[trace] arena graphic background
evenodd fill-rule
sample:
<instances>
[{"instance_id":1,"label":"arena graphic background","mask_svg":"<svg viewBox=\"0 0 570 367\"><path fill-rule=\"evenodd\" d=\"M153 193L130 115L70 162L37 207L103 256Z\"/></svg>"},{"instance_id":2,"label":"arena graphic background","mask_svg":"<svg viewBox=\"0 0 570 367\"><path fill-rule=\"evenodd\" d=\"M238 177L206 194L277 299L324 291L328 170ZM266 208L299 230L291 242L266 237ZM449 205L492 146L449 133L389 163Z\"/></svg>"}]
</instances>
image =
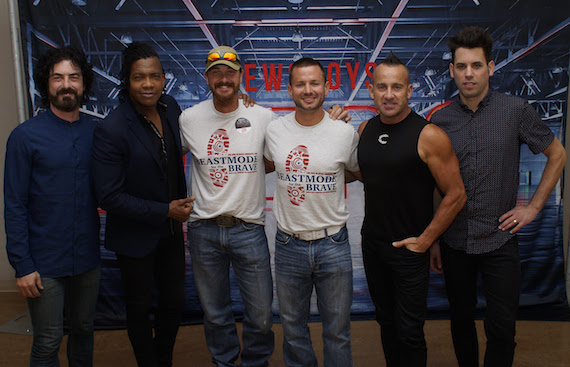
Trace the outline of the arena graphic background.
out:
<instances>
[{"instance_id":1,"label":"arena graphic background","mask_svg":"<svg viewBox=\"0 0 570 367\"><path fill-rule=\"evenodd\" d=\"M218 45L230 45L240 53L245 72L242 91L249 94L260 104L282 114L291 111L293 104L287 92L288 68L297 59L304 56L316 58L325 66L332 89L324 105L341 104L351 111L354 127L377 114L366 88L373 66L393 50L410 69L414 90L410 103L414 110L424 116L436 106L456 95L456 88L447 71L450 57L445 40L467 25L475 24L487 28L495 39L493 57L497 66L490 83L493 89L528 99L557 136L563 142L567 106L570 27L568 0L511 0L497 1L475 0L260 0L163 0L159 2L151 0L24 0L19 2L22 47L29 94L30 115L40 112L39 97L34 87L32 71L38 54L51 47L71 45L85 50L98 77L93 96L81 111L97 118L103 118L118 105L119 76L122 49L133 41L149 42L158 52L166 72L166 92L174 96L185 109L211 96L203 75L207 51ZM561 185L557 185L540 215L520 233L520 248L523 267L523 283L521 299L521 317L543 319L568 318L563 274ZM369 298L362 263L359 232L363 214L362 184L356 183L347 186L347 205L350 212L349 228L354 268L354 289L353 318L373 318L373 307ZM124 308L119 273L113 253L103 250L103 277L98 311L97 326L113 328L124 326ZM524 146L520 164L521 179L519 202L528 202L538 184L544 163L543 156L533 156ZM432 274L428 304L431 317L444 317L448 306L441 276ZM201 312L188 264L185 322L201 322ZM267 231L272 251L275 222L271 212L275 176L268 175ZM233 284L234 309L239 315L242 306L237 287Z\"/></svg>"}]
</instances>

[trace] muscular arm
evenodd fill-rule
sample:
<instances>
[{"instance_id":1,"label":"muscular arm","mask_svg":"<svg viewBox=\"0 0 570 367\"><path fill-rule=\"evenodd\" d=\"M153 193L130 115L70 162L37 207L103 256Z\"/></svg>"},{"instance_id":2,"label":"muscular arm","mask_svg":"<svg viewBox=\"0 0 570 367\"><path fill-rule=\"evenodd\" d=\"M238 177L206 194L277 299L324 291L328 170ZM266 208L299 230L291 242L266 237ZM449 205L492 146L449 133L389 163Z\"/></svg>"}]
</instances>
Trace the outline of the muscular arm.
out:
<instances>
[{"instance_id":1,"label":"muscular arm","mask_svg":"<svg viewBox=\"0 0 570 367\"><path fill-rule=\"evenodd\" d=\"M443 197L441 202L434 215L433 219L419 237L412 237L393 243L395 247L405 246L410 250L416 252L426 252L432 244L448 227L465 204L467 198L465 193L465 189L460 174L458 161L452 148L451 143L447 135L439 128L432 124L425 126L420 135L418 143L418 152L421 158L428 166Z\"/></svg>"},{"instance_id":2,"label":"muscular arm","mask_svg":"<svg viewBox=\"0 0 570 367\"><path fill-rule=\"evenodd\" d=\"M513 234L517 232L526 225L534 220L539 211L541 210L560 177L566 161L566 151L558 139L554 138L550 145L542 152L547 158L547 162L543 171L540 182L529 204L527 205L517 206L504 214L499 219L499 229L503 231L509 230Z\"/></svg>"}]
</instances>

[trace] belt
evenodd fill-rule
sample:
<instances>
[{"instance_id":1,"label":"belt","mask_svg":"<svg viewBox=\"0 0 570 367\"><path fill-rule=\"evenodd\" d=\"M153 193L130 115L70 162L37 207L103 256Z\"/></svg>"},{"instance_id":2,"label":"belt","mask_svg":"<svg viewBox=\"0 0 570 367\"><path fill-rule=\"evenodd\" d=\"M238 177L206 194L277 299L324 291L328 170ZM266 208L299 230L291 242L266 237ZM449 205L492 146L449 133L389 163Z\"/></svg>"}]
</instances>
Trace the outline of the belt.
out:
<instances>
[{"instance_id":1,"label":"belt","mask_svg":"<svg viewBox=\"0 0 570 367\"><path fill-rule=\"evenodd\" d=\"M320 230L310 231L304 231L297 233L291 233L285 230L281 226L277 225L279 229L289 235L297 238L304 241L312 241L324 238L336 234L343 229L344 225L333 226L325 228Z\"/></svg>"},{"instance_id":2,"label":"belt","mask_svg":"<svg viewBox=\"0 0 570 367\"><path fill-rule=\"evenodd\" d=\"M240 219L232 216L226 215L221 215L219 216L214 218L206 219L209 221L213 222L217 225L221 227L231 227L236 225L240 223L241 221Z\"/></svg>"}]
</instances>

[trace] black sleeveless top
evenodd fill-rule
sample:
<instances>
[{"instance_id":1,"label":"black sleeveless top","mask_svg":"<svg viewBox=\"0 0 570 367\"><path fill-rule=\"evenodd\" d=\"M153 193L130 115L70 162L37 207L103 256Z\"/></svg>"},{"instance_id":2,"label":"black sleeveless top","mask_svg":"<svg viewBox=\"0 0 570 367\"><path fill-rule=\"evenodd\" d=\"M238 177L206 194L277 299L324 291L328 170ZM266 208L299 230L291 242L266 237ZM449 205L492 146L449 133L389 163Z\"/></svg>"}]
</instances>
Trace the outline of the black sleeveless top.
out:
<instances>
[{"instance_id":1,"label":"black sleeveless top","mask_svg":"<svg viewBox=\"0 0 570 367\"><path fill-rule=\"evenodd\" d=\"M433 214L433 194L435 182L427 165L419 157L417 148L419 136L427 121L412 111L403 121L393 125L381 123L379 114L368 122L361 135L358 147L358 161L363 178L365 194L365 215L362 231L362 236L369 236L382 241L391 242L414 236L419 236L431 221Z\"/></svg>"}]
</instances>

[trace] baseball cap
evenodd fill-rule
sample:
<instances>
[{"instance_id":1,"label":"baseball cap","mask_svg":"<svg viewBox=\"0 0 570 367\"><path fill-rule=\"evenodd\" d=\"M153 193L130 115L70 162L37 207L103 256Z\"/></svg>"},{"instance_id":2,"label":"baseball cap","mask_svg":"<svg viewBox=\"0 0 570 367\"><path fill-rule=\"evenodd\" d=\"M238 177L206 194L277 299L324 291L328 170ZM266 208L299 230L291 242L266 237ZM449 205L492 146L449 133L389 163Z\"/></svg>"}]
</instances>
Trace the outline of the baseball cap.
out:
<instances>
[{"instance_id":1,"label":"baseball cap","mask_svg":"<svg viewBox=\"0 0 570 367\"><path fill-rule=\"evenodd\" d=\"M211 68L216 65L225 65L235 70L241 70L241 62L239 57L236 51L232 48L228 46L219 46L209 51L207 58L206 67L206 72Z\"/></svg>"}]
</instances>

